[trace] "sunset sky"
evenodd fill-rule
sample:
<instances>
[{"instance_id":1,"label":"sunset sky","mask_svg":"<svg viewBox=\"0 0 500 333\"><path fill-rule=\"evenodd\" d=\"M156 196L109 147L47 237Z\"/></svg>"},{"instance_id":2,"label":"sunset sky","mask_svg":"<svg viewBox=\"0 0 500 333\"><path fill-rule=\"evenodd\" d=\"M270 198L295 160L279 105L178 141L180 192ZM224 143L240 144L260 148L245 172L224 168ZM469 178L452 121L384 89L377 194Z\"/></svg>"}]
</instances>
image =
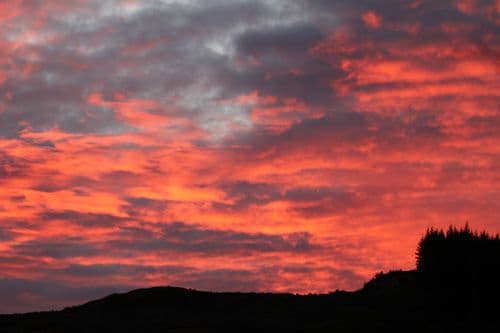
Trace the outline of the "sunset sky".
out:
<instances>
[{"instance_id":1,"label":"sunset sky","mask_svg":"<svg viewBox=\"0 0 500 333\"><path fill-rule=\"evenodd\" d=\"M217 291L329 292L336 289L355 290L378 271L414 268L416 243L428 227L470 224L472 228L498 232L500 222L500 0L355 0L71 0L0 0L0 313L55 309L114 293L158 284Z\"/></svg>"}]
</instances>

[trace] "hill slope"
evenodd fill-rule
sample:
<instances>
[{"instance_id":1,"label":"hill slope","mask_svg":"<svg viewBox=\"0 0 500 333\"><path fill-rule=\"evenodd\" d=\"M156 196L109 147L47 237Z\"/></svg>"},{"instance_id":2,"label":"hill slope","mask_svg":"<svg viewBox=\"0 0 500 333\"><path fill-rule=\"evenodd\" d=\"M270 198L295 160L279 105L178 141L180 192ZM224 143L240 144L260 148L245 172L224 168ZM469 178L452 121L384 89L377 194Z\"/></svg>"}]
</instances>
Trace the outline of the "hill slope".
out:
<instances>
[{"instance_id":1,"label":"hill slope","mask_svg":"<svg viewBox=\"0 0 500 333\"><path fill-rule=\"evenodd\" d=\"M58 311L0 316L0 332L254 332L258 331L297 332L455 332L463 331L500 332L499 302L500 294L500 236L473 232L466 226L460 230L450 226L448 231L429 229L417 246L417 271L396 271L378 274L361 289L355 292L338 292L321 295L304 295L257 293L214 293L170 287L160 287L136 290L123 294L115 294L92 302Z\"/></svg>"},{"instance_id":2,"label":"hill slope","mask_svg":"<svg viewBox=\"0 0 500 333\"><path fill-rule=\"evenodd\" d=\"M135 290L124 294L114 294L104 298L60 311L0 316L0 331L5 332L206 332L254 332L259 331L296 332L355 332L359 331L442 332L470 329L476 331L479 324L482 331L494 331L498 324L497 320L484 320L479 312L469 309L452 308L421 288L415 271L399 271L378 275L358 291L303 296L288 294L256 293L216 293L169 287L159 287Z\"/></svg>"}]
</instances>

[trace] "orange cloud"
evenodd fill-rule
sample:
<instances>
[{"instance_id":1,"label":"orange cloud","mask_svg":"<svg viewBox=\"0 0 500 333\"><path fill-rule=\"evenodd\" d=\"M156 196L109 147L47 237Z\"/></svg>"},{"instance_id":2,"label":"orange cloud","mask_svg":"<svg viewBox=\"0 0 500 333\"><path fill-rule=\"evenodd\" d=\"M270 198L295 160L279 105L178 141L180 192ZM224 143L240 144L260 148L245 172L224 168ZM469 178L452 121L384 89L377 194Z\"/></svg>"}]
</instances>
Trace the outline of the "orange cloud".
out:
<instances>
[{"instance_id":1,"label":"orange cloud","mask_svg":"<svg viewBox=\"0 0 500 333\"><path fill-rule=\"evenodd\" d=\"M99 106L106 107L113 109L124 122L131 125L144 128L150 128L158 126L165 126L170 118L159 114L152 113L155 111L160 111L163 109L156 101L140 99L128 99L124 96L116 93L112 101L103 100L102 95L93 93L88 98L88 103Z\"/></svg>"}]
</instances>

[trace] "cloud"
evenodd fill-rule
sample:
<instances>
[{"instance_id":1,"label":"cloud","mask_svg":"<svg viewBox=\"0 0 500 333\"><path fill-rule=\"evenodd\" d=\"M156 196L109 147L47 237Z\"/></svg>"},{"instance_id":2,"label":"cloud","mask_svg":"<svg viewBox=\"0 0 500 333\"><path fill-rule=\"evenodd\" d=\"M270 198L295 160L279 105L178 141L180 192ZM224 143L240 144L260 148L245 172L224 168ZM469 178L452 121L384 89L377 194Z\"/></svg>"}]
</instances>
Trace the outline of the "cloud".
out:
<instances>
[{"instance_id":1,"label":"cloud","mask_svg":"<svg viewBox=\"0 0 500 333\"><path fill-rule=\"evenodd\" d=\"M317 245L313 244L308 233L294 233L286 235L272 235L260 233L253 234L226 230L215 230L196 225L190 225L180 222L173 222L166 225L158 232L146 233L144 238L134 237L134 233L130 234L133 238L129 240L118 239L107 241L111 251L124 251L125 253L137 251L160 251L170 253L197 253L204 256L237 255L257 253L290 252L306 252L317 249Z\"/></svg>"},{"instance_id":2,"label":"cloud","mask_svg":"<svg viewBox=\"0 0 500 333\"><path fill-rule=\"evenodd\" d=\"M27 168L29 164L27 163L21 158L13 156L5 152L0 152L0 180L6 178L22 175Z\"/></svg>"},{"instance_id":3,"label":"cloud","mask_svg":"<svg viewBox=\"0 0 500 333\"><path fill-rule=\"evenodd\" d=\"M6 241L10 240L14 237L12 232L6 228L0 228L0 241Z\"/></svg>"},{"instance_id":4,"label":"cloud","mask_svg":"<svg viewBox=\"0 0 500 333\"><path fill-rule=\"evenodd\" d=\"M270 28L264 28L260 30L248 30L238 36L235 43L239 54L243 54L247 56L252 56L258 58L270 55L281 56L285 55L287 59L295 54L303 55L308 49L323 38L321 30L315 25L308 23L300 23L289 26L281 26Z\"/></svg>"},{"instance_id":5,"label":"cloud","mask_svg":"<svg viewBox=\"0 0 500 333\"><path fill-rule=\"evenodd\" d=\"M26 312L46 310L61 309L65 306L75 305L78 302L82 303L84 300L89 301L98 297L117 292L123 292L128 289L122 286L88 287L81 287L64 285L56 281L34 281L18 279L0 279L0 291L3 296L3 301L0 308L0 313L9 313Z\"/></svg>"},{"instance_id":6,"label":"cloud","mask_svg":"<svg viewBox=\"0 0 500 333\"><path fill-rule=\"evenodd\" d=\"M69 304L70 298L56 297L55 285L82 300L117 288L170 283L203 289L314 292L357 288L376 271L414 266L414 245L425 228L469 221L474 228L496 231L497 219L499 145L498 6L496 1L326 1L322 0L202 1L80 1L71 4L57 0L26 2L16 0L0 4L0 268L5 288L17 283L18 292L0 305L18 311Z\"/></svg>"},{"instance_id":7,"label":"cloud","mask_svg":"<svg viewBox=\"0 0 500 333\"><path fill-rule=\"evenodd\" d=\"M88 227L109 226L115 225L127 220L121 217L105 214L86 213L82 213L75 211L71 211L67 210L65 211L46 211L40 214L39 218L42 220L46 220L51 221L56 220L60 220Z\"/></svg>"},{"instance_id":8,"label":"cloud","mask_svg":"<svg viewBox=\"0 0 500 333\"><path fill-rule=\"evenodd\" d=\"M97 255L101 252L101 249L88 242L84 238L78 237L71 237L61 240L33 240L21 243L13 246L14 252L20 255L39 257L46 257L58 259L77 257Z\"/></svg>"}]
</instances>

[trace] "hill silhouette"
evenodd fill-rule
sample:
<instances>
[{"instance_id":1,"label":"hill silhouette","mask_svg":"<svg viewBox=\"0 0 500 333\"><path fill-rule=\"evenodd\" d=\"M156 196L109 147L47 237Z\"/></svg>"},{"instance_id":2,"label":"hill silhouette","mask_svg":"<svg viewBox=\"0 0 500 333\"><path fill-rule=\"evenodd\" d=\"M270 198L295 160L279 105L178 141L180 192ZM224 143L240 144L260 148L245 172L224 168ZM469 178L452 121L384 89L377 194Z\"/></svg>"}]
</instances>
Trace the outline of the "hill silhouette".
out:
<instances>
[{"instance_id":1,"label":"hill silhouette","mask_svg":"<svg viewBox=\"0 0 500 333\"><path fill-rule=\"evenodd\" d=\"M124 294L114 294L99 300L58 311L0 316L0 331L5 332L254 332L258 331L297 332L446 332L468 331L498 332L500 325L498 298L498 283L497 276L500 256L498 250L500 241L498 236L474 233L467 226L461 229L451 228L447 231L430 229L420 241L417 250L417 270L379 273L359 290L352 292L337 291L329 294L305 295L267 293L218 293L171 287L159 287L135 290Z\"/></svg>"}]
</instances>

